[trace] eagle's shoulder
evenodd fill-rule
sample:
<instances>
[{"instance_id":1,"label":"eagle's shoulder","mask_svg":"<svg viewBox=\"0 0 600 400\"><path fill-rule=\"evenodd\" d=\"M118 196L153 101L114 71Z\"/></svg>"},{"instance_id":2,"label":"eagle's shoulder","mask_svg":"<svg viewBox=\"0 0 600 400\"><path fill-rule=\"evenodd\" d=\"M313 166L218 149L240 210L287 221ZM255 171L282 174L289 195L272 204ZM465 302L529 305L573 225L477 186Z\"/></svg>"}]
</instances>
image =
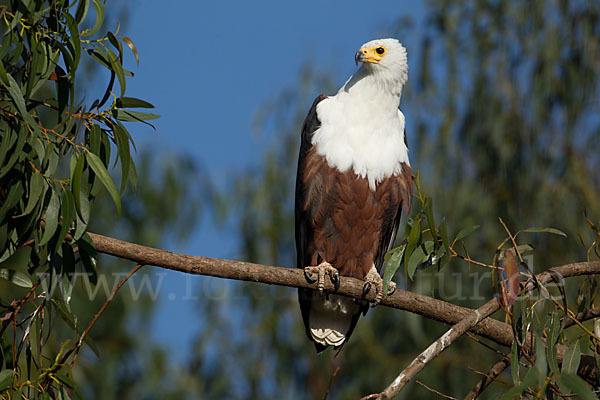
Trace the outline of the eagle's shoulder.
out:
<instances>
[{"instance_id":1,"label":"eagle's shoulder","mask_svg":"<svg viewBox=\"0 0 600 400\"><path fill-rule=\"evenodd\" d=\"M328 96L324 94L320 94L314 101L303 123L302 128L302 144L305 145L305 143L310 145L314 132L321 126L321 122L318 117L317 108L318 104L322 101L328 98Z\"/></svg>"}]
</instances>

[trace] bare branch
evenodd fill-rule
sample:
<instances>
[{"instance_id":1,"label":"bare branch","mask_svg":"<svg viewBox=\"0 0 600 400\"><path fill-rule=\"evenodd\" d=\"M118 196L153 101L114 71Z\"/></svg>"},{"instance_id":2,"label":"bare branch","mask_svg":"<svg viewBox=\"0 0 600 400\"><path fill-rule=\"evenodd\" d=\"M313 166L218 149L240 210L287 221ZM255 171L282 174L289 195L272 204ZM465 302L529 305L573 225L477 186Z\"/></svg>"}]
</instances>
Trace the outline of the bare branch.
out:
<instances>
[{"instance_id":1,"label":"bare branch","mask_svg":"<svg viewBox=\"0 0 600 400\"><path fill-rule=\"evenodd\" d=\"M499 303L497 299L493 299L473 312L457 324L453 325L446 333L433 343L416 358L411 362L381 394L381 399L390 399L397 395L407 383L430 362L457 339L478 323L492 314L500 308Z\"/></svg>"},{"instance_id":2,"label":"bare branch","mask_svg":"<svg viewBox=\"0 0 600 400\"><path fill-rule=\"evenodd\" d=\"M191 274L211 276L222 278L265 283L293 287L315 288L307 282L301 269L269 266L245 262L179 254L127 242L93 233L89 233L95 247L98 252L133 261L139 264L150 265ZM380 304L386 306L411 312L447 324L456 324L473 314L475 310L459 306L419 294L397 289L391 296L384 296ZM489 339L499 344L510 347L513 339L512 329L509 325L492 318L487 318L470 329L474 333ZM537 276L542 285L558 277L566 277L600 274L600 262L582 262L552 268ZM374 300L374 293L369 293L365 298L362 294L363 282L354 278L341 277L341 284L336 293L331 282L325 281L325 291L355 298L363 298L370 301ZM582 354L578 372L581 377L592 382L596 379L593 357ZM557 350L557 361L561 364L566 350L566 346L558 345ZM531 281L523 291L531 290L534 286ZM530 342L526 340L525 347L532 347Z\"/></svg>"}]
</instances>

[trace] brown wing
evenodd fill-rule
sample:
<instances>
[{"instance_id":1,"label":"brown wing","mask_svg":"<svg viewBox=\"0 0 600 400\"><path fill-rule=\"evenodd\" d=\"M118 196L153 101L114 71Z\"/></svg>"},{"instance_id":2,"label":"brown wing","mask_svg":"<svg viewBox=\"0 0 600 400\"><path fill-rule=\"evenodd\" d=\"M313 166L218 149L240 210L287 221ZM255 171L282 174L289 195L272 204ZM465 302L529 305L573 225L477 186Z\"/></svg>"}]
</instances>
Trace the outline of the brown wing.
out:
<instances>
[{"instance_id":1,"label":"brown wing","mask_svg":"<svg viewBox=\"0 0 600 400\"><path fill-rule=\"evenodd\" d=\"M308 152L312 146L311 140L315 131L320 127L321 123L318 119L316 109L319 102L327 98L323 93L315 99L302 126L300 150L299 155L296 181L295 200L295 233L297 256L297 268L303 268L309 265L308 261L307 244L311 241L313 236L312 232L309 228L308 220L309 216L303 206L306 197L306 193L310 188L310 183L304 181L302 172L306 161L306 157ZM314 341L310 333L309 315L311 306L312 290L303 288L298 288L298 295L302 316L308 338L313 341L318 352L323 351L325 347Z\"/></svg>"},{"instance_id":2,"label":"brown wing","mask_svg":"<svg viewBox=\"0 0 600 400\"><path fill-rule=\"evenodd\" d=\"M312 239L312 235L307 224L309 216L303 206L306 198L306 193L314 183L304 181L302 172L306 163L306 158L309 151L312 147L311 139L315 131L320 127L321 123L318 119L316 110L318 103L327 98L323 93L315 99L311 108L302 126L301 140L296 181L295 200L295 233L297 256L297 268L303 268L308 265L306 251L307 243Z\"/></svg>"}]
</instances>

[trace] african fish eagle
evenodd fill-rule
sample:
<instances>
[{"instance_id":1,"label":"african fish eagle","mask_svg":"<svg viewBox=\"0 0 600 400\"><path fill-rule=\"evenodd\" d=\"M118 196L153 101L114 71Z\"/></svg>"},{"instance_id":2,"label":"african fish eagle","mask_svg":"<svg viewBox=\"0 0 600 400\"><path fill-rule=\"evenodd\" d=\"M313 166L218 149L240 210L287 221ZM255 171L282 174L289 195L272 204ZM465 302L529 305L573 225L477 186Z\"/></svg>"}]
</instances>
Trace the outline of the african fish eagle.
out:
<instances>
[{"instance_id":1,"label":"african fish eagle","mask_svg":"<svg viewBox=\"0 0 600 400\"><path fill-rule=\"evenodd\" d=\"M299 288L299 301L307 335L314 343L318 352L330 346L339 347L349 338L361 313L368 310L368 303L339 295L323 295L324 281L326 274L337 287L340 275L359 279L365 282L364 293L375 290L375 303L383 297L382 266L385 254L393 244L399 226L402 210L409 211L412 193L411 172L405 135L405 118L399 107L402 88L407 80L407 52L397 39L378 39L365 44L355 53L355 61L362 64L334 96L321 95L316 98L302 126L295 196L295 232L297 255L297 267L304 269L307 280L318 283L319 292L304 288Z\"/></svg>"}]
</instances>

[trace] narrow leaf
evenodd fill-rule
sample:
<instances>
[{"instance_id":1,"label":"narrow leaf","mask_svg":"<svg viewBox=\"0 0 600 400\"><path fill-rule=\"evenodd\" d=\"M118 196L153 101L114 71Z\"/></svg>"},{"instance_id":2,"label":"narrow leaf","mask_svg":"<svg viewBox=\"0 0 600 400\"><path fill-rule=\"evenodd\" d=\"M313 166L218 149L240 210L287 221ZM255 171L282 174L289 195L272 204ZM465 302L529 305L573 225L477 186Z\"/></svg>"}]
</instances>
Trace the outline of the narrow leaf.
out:
<instances>
[{"instance_id":1,"label":"narrow leaf","mask_svg":"<svg viewBox=\"0 0 600 400\"><path fill-rule=\"evenodd\" d=\"M137 49L135 45L131 39L127 37L123 36L120 38L126 43L133 53L135 57L138 67L139 65L139 57Z\"/></svg>"},{"instance_id":2,"label":"narrow leaf","mask_svg":"<svg viewBox=\"0 0 600 400\"><path fill-rule=\"evenodd\" d=\"M519 353L520 353L518 344L516 340L513 340L511 351L511 374L514 386L520 384L519 369Z\"/></svg>"},{"instance_id":3,"label":"narrow leaf","mask_svg":"<svg viewBox=\"0 0 600 400\"><path fill-rule=\"evenodd\" d=\"M41 174L37 173L33 173L30 180L29 191L29 196L27 205L24 212L25 215L30 213L34 208L46 192L47 186L45 181Z\"/></svg>"},{"instance_id":4,"label":"narrow leaf","mask_svg":"<svg viewBox=\"0 0 600 400\"><path fill-rule=\"evenodd\" d=\"M39 244L41 246L47 243L52 237L56 231L59 223L59 218L60 202L59 195L56 191L52 191L50 201L46 213L45 229L42 237Z\"/></svg>"},{"instance_id":5,"label":"narrow leaf","mask_svg":"<svg viewBox=\"0 0 600 400\"><path fill-rule=\"evenodd\" d=\"M27 288L31 288L33 285L30 279L26 274L10 269L0 269L0 278L8 281L18 286Z\"/></svg>"},{"instance_id":6,"label":"narrow leaf","mask_svg":"<svg viewBox=\"0 0 600 400\"><path fill-rule=\"evenodd\" d=\"M117 100L116 104L117 108L154 108L154 105L143 100L131 97L122 97L118 99Z\"/></svg>"},{"instance_id":7,"label":"narrow leaf","mask_svg":"<svg viewBox=\"0 0 600 400\"><path fill-rule=\"evenodd\" d=\"M12 386L13 380L13 370L6 369L1 371L0 372L0 392L1 392Z\"/></svg>"},{"instance_id":8,"label":"narrow leaf","mask_svg":"<svg viewBox=\"0 0 600 400\"><path fill-rule=\"evenodd\" d=\"M567 237L567 234L555 228L547 227L543 228L535 227L531 227L533 228L528 228L520 231L522 232L543 233L550 233L561 236L566 237Z\"/></svg>"},{"instance_id":9,"label":"narrow leaf","mask_svg":"<svg viewBox=\"0 0 600 400\"><path fill-rule=\"evenodd\" d=\"M576 399L587 400L597 400L597 396L593 393L585 382L575 374L562 374L559 379L561 386L565 386L569 392L576 394Z\"/></svg>"},{"instance_id":10,"label":"narrow leaf","mask_svg":"<svg viewBox=\"0 0 600 400\"><path fill-rule=\"evenodd\" d=\"M118 213L122 212L121 211L121 202L119 192L116 187L114 182L110 176L106 168L99 157L95 153L87 152L86 155L86 159L93 171L103 184L113 199Z\"/></svg>"},{"instance_id":11,"label":"narrow leaf","mask_svg":"<svg viewBox=\"0 0 600 400\"><path fill-rule=\"evenodd\" d=\"M547 345L546 347L548 363L553 374L557 376L560 374L560 371L557 360L556 346L562 327L562 322L557 312L553 312L551 317L550 326L548 331L547 340Z\"/></svg>"},{"instance_id":12,"label":"narrow leaf","mask_svg":"<svg viewBox=\"0 0 600 400\"><path fill-rule=\"evenodd\" d=\"M71 188L72 192L77 213L82 220L88 222L83 216L81 209L81 190L83 170L84 168L85 157L82 153L77 155L77 161L73 173L71 177Z\"/></svg>"},{"instance_id":13,"label":"narrow leaf","mask_svg":"<svg viewBox=\"0 0 600 400\"><path fill-rule=\"evenodd\" d=\"M32 249L33 248L29 246L25 246L18 249L7 259L0 263L0 268L13 270L20 271L25 271L28 265Z\"/></svg>"},{"instance_id":14,"label":"narrow leaf","mask_svg":"<svg viewBox=\"0 0 600 400\"><path fill-rule=\"evenodd\" d=\"M407 271L409 278L412 280L417 267L422 263L427 260L428 256L429 255L425 254L421 246L418 246L415 250L410 257L409 261L408 259Z\"/></svg>"},{"instance_id":15,"label":"narrow leaf","mask_svg":"<svg viewBox=\"0 0 600 400\"><path fill-rule=\"evenodd\" d=\"M579 346L579 341L577 341L570 346L565 353L561 370L562 374L576 374L580 362L581 352Z\"/></svg>"},{"instance_id":16,"label":"narrow leaf","mask_svg":"<svg viewBox=\"0 0 600 400\"><path fill-rule=\"evenodd\" d=\"M116 75L118 79L120 85L121 93L121 98L124 94L126 89L126 84L125 77L123 69L121 62L116 54L109 49L106 49L111 67L111 69Z\"/></svg>"},{"instance_id":17,"label":"narrow leaf","mask_svg":"<svg viewBox=\"0 0 600 400\"><path fill-rule=\"evenodd\" d=\"M104 8L100 0L92 0L95 9L96 19L94 26L90 29L83 31L80 36L85 37L91 36L97 32L101 27L103 23L104 19Z\"/></svg>"},{"instance_id":18,"label":"narrow leaf","mask_svg":"<svg viewBox=\"0 0 600 400\"><path fill-rule=\"evenodd\" d=\"M426 202L425 200L424 210L428 223L431 234L433 239L436 239L437 235L436 233L437 231L433 215L432 206L432 201L431 197L427 197ZM435 242L437 247L437 239Z\"/></svg>"},{"instance_id":19,"label":"narrow leaf","mask_svg":"<svg viewBox=\"0 0 600 400\"><path fill-rule=\"evenodd\" d=\"M133 111L122 109L113 110L113 116L118 120L130 122L151 120L159 118L161 116L153 113L149 113Z\"/></svg>"},{"instance_id":20,"label":"narrow leaf","mask_svg":"<svg viewBox=\"0 0 600 400\"><path fill-rule=\"evenodd\" d=\"M412 254L416 247L420 238L421 232L420 223L420 219L416 218L413 223L409 235L404 258L405 262L405 275L408 276L408 269L409 271L408 261L412 255Z\"/></svg>"},{"instance_id":21,"label":"narrow leaf","mask_svg":"<svg viewBox=\"0 0 600 400\"><path fill-rule=\"evenodd\" d=\"M36 122L31 115L27 110L24 98L18 84L10 74L7 74L8 85L7 89L18 111L28 124L30 128L34 130L38 134L42 135L38 127Z\"/></svg>"},{"instance_id":22,"label":"narrow leaf","mask_svg":"<svg viewBox=\"0 0 600 400\"><path fill-rule=\"evenodd\" d=\"M475 225L473 226L467 227L462 229L457 235L455 239L455 241L458 241L464 238L477 230L481 226L477 225Z\"/></svg>"},{"instance_id":23,"label":"narrow leaf","mask_svg":"<svg viewBox=\"0 0 600 400\"><path fill-rule=\"evenodd\" d=\"M442 239L445 248L449 255L450 253L450 247L447 230L446 222L445 218L443 218L440 224L439 229L439 233Z\"/></svg>"},{"instance_id":24,"label":"narrow leaf","mask_svg":"<svg viewBox=\"0 0 600 400\"><path fill-rule=\"evenodd\" d=\"M61 204L61 229L58 236L56 247L57 251L59 247L60 247L68 232L74 217L75 212L74 207L74 202L72 193L69 191L64 191L63 194Z\"/></svg>"},{"instance_id":25,"label":"narrow leaf","mask_svg":"<svg viewBox=\"0 0 600 400\"><path fill-rule=\"evenodd\" d=\"M405 249L407 248L405 243L397 248L392 250L386 254L386 256L391 253L391 255L387 261L384 271L383 280L383 294L388 292L387 288L394 275L400 266L401 264Z\"/></svg>"}]
</instances>

